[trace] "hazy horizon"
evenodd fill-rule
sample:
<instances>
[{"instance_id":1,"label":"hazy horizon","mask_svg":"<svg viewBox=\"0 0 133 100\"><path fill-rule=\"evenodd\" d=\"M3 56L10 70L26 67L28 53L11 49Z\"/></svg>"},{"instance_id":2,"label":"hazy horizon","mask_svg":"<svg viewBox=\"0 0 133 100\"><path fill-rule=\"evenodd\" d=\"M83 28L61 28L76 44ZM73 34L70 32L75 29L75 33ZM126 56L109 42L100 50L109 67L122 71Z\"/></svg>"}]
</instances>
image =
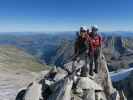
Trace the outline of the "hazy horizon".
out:
<instances>
[{"instance_id":1,"label":"hazy horizon","mask_svg":"<svg viewBox=\"0 0 133 100\"><path fill-rule=\"evenodd\" d=\"M5 35L3 34L8 35L20 35L18 34L23 35L27 35L30 34L28 35L32 34L30 35L35 34L39 34L37 35L42 34L47 34L51 35L49 34L53 35L51 34L55 35L58 34L56 35L61 34L66 34L71 35L72 34L76 34L77 31L80 31L78 30L76 31L52 31L54 32L50 31L52 32L48 31L39 31L33 32L31 31L27 32L29 31L18 32L20 31L16 32L0 32L0 35ZM114 35L112 34L121 35L126 35L124 36L128 35L127 36L131 35L132 36L133 35L133 31L99 31L100 35L101 33L104 34L110 34Z\"/></svg>"}]
</instances>

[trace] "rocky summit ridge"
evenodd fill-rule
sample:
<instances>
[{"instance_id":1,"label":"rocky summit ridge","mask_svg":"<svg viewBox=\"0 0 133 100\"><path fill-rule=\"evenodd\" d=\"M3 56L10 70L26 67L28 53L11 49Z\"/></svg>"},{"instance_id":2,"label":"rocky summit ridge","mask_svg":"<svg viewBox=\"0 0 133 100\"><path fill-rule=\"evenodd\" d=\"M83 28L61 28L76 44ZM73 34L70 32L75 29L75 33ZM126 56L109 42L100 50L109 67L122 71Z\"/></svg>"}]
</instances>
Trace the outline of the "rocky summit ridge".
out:
<instances>
[{"instance_id":1,"label":"rocky summit ridge","mask_svg":"<svg viewBox=\"0 0 133 100\"><path fill-rule=\"evenodd\" d=\"M109 73L104 55L102 55L99 60L99 71L96 75L96 72L93 77L88 74L87 76L84 76L82 72L82 69L85 65L85 61L86 60L82 59L78 61L72 61L68 63L65 64L63 68L55 67L53 69L49 70L42 71L39 75L36 80L31 83L24 89L20 91L19 92L16 97L16 100L126 100L126 98L123 93L122 91L118 91L113 87ZM73 68L74 66L74 70Z\"/></svg>"}]
</instances>

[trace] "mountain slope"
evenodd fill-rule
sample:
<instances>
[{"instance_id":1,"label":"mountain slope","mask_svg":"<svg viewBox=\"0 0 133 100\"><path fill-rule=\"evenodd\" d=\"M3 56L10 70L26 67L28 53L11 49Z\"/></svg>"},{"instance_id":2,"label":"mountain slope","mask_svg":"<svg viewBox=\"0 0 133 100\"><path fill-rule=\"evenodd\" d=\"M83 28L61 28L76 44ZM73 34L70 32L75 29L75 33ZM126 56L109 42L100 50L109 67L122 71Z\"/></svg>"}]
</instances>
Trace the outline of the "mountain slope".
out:
<instances>
[{"instance_id":1,"label":"mountain slope","mask_svg":"<svg viewBox=\"0 0 133 100\"><path fill-rule=\"evenodd\" d=\"M46 68L46 66L44 67L45 66L37 62L37 59L27 53L21 49L19 49L13 46L0 46L0 56L1 54L0 59L0 67L6 68L14 70L14 69L17 70L23 70L36 71L40 71Z\"/></svg>"},{"instance_id":2,"label":"mountain slope","mask_svg":"<svg viewBox=\"0 0 133 100\"><path fill-rule=\"evenodd\" d=\"M18 90L26 85L30 82L33 81L36 74L36 72L47 69L48 67L37 62L37 60L32 56L28 54L24 51L13 46L0 46L0 100L14 100L17 92L18 92Z\"/></svg>"}]
</instances>

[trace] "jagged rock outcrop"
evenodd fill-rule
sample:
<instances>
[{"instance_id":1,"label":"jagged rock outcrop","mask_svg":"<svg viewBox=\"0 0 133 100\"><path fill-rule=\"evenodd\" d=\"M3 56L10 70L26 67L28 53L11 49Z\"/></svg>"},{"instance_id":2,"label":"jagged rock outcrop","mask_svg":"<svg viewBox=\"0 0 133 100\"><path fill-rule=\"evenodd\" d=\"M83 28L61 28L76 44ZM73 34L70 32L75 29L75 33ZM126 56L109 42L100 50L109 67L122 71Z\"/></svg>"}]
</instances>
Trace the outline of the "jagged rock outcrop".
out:
<instances>
[{"instance_id":1,"label":"jagged rock outcrop","mask_svg":"<svg viewBox=\"0 0 133 100\"><path fill-rule=\"evenodd\" d=\"M106 48L115 49L115 51L116 51L121 54L123 54L125 52L126 46L125 47L126 43L125 45L126 40L123 40L125 39L121 36L110 36L106 37L105 41L106 41L104 45Z\"/></svg>"},{"instance_id":2,"label":"jagged rock outcrop","mask_svg":"<svg viewBox=\"0 0 133 100\"><path fill-rule=\"evenodd\" d=\"M19 97L16 97L16 100L122 100L117 90L113 88L111 80L107 67L106 61L104 57L103 55L100 60L99 67L100 65L98 74L95 74L93 77L89 76L89 74L85 77L84 78L81 74L81 68L86 65L84 60L82 60L68 63L64 65L64 69L58 68L56 70L48 71L50 72L45 72L45 74L41 75L41 78L39 78L36 80L30 85L24 90L26 90L24 95L20 96L21 92L18 93Z\"/></svg>"}]
</instances>

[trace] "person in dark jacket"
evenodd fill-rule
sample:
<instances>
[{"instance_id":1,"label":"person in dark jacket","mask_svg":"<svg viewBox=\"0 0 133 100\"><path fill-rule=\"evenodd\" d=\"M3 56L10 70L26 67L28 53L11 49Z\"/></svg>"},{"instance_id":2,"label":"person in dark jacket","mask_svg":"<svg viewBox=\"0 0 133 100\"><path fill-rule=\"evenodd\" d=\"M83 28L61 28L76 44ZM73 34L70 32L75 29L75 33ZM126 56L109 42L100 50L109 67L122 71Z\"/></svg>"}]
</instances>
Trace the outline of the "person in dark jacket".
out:
<instances>
[{"instance_id":1,"label":"person in dark jacket","mask_svg":"<svg viewBox=\"0 0 133 100\"><path fill-rule=\"evenodd\" d=\"M77 32L77 38L75 42L74 51L75 59L77 57L86 51L87 48L86 47L85 41L86 41L85 37L86 31L82 26L80 29L80 32Z\"/></svg>"}]
</instances>

